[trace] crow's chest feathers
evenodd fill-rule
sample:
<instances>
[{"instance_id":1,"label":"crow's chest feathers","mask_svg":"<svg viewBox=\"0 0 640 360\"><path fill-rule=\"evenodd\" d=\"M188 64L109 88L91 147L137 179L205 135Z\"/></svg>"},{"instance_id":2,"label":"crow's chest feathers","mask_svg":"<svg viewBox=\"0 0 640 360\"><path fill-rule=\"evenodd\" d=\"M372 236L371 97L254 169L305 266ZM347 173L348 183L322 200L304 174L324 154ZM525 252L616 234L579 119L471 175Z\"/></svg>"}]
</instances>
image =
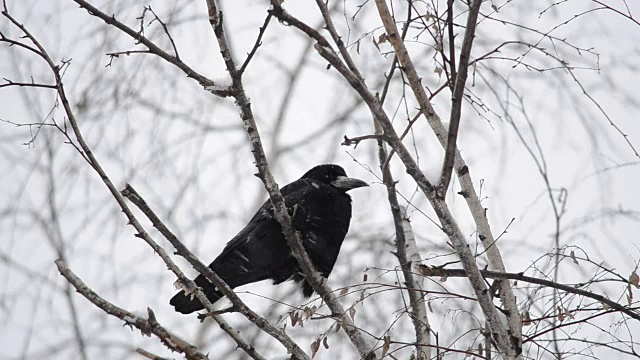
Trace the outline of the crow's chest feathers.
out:
<instances>
[{"instance_id":1,"label":"crow's chest feathers","mask_svg":"<svg viewBox=\"0 0 640 360\"><path fill-rule=\"evenodd\" d=\"M318 241L317 237L321 235L324 239L319 240L328 243L341 243L344 239L349 227L351 212L351 200L349 196L327 186L312 186L317 184L312 182L303 199L290 208L290 213L292 217L294 228L300 232L305 238L311 242Z\"/></svg>"}]
</instances>

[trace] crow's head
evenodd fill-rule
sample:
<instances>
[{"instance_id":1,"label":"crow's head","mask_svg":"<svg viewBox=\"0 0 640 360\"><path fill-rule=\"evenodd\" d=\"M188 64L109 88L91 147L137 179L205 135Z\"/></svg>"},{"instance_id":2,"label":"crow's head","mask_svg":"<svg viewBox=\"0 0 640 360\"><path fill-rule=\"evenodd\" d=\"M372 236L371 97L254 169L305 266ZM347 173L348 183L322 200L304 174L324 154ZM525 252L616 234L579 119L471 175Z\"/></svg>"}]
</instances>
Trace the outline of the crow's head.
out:
<instances>
[{"instance_id":1,"label":"crow's head","mask_svg":"<svg viewBox=\"0 0 640 360\"><path fill-rule=\"evenodd\" d=\"M332 164L326 164L324 165L320 165L313 168L303 175L302 179L313 179L333 186L345 192L358 187L369 186L367 183L362 180L355 178L348 178L343 168L338 165Z\"/></svg>"}]
</instances>

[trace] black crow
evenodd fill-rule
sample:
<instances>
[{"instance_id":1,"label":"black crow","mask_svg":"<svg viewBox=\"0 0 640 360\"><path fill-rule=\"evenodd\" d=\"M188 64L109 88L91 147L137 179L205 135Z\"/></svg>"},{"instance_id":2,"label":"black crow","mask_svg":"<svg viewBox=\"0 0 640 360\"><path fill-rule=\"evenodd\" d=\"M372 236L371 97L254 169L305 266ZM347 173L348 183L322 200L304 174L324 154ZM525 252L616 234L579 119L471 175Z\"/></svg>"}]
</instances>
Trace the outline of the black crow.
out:
<instances>
[{"instance_id":1,"label":"black crow","mask_svg":"<svg viewBox=\"0 0 640 360\"><path fill-rule=\"evenodd\" d=\"M343 168L337 165L329 164L314 167L297 180L283 187L281 191L295 230L299 232L305 248L316 269L325 277L329 276L337 259L341 245L348 231L352 212L350 196L346 192L352 189L369 185L361 180L347 177ZM208 266L214 271L232 288L246 284L268 279L272 279L275 285L288 280L301 284L304 297L309 297L315 292L305 279L276 219L271 201L267 200L256 213L249 222L226 246L221 254ZM181 291L170 300L176 311L185 314L204 309L199 300ZM204 276L199 275L195 280L212 303L224 296Z\"/></svg>"}]
</instances>

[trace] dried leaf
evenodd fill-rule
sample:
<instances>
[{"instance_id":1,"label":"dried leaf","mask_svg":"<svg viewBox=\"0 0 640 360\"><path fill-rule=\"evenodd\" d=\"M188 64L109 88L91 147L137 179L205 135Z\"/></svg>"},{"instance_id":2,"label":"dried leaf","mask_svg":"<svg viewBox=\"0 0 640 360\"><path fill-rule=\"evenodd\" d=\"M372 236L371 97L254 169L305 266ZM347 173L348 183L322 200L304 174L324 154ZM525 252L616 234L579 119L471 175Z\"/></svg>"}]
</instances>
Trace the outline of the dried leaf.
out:
<instances>
[{"instance_id":1,"label":"dried leaf","mask_svg":"<svg viewBox=\"0 0 640 360\"><path fill-rule=\"evenodd\" d=\"M339 294L341 296L343 296L347 294L348 293L348 289L346 288L345 288L341 290Z\"/></svg>"},{"instance_id":2,"label":"dried leaf","mask_svg":"<svg viewBox=\"0 0 640 360\"><path fill-rule=\"evenodd\" d=\"M557 307L558 319L561 323L564 319L564 313L563 309L562 309L559 307Z\"/></svg>"},{"instance_id":3,"label":"dried leaf","mask_svg":"<svg viewBox=\"0 0 640 360\"><path fill-rule=\"evenodd\" d=\"M448 278L446 275L444 275L440 277L440 282L446 282Z\"/></svg>"},{"instance_id":4,"label":"dried leaf","mask_svg":"<svg viewBox=\"0 0 640 360\"><path fill-rule=\"evenodd\" d=\"M528 326L532 324L532 321L530 317L530 313L527 311L526 310L523 314L523 318L522 320L523 326Z\"/></svg>"},{"instance_id":5,"label":"dried leaf","mask_svg":"<svg viewBox=\"0 0 640 360\"><path fill-rule=\"evenodd\" d=\"M570 256L575 264L578 265L579 265L579 264L575 256L575 252L573 250L570 252Z\"/></svg>"},{"instance_id":6,"label":"dried leaf","mask_svg":"<svg viewBox=\"0 0 640 360\"><path fill-rule=\"evenodd\" d=\"M443 45L442 40L441 38L436 40L436 51L438 52L442 52L443 50Z\"/></svg>"},{"instance_id":7,"label":"dried leaf","mask_svg":"<svg viewBox=\"0 0 640 360\"><path fill-rule=\"evenodd\" d=\"M437 66L434 70L435 73L440 77L441 77L443 70L443 68L439 66Z\"/></svg>"},{"instance_id":8,"label":"dried leaf","mask_svg":"<svg viewBox=\"0 0 640 360\"><path fill-rule=\"evenodd\" d=\"M575 316L566 308L564 308L564 312L566 316L567 317L573 320L574 318L575 320Z\"/></svg>"},{"instance_id":9,"label":"dried leaf","mask_svg":"<svg viewBox=\"0 0 640 360\"><path fill-rule=\"evenodd\" d=\"M381 358L382 358L385 356L389 349L391 340L389 335L385 336L384 337L384 342L383 344Z\"/></svg>"},{"instance_id":10,"label":"dried leaf","mask_svg":"<svg viewBox=\"0 0 640 360\"><path fill-rule=\"evenodd\" d=\"M305 320L307 320L313 315L314 315L317 309L317 306L315 305L310 308L309 307L305 307L304 311L305 315Z\"/></svg>"},{"instance_id":11,"label":"dried leaf","mask_svg":"<svg viewBox=\"0 0 640 360\"><path fill-rule=\"evenodd\" d=\"M323 346L326 348L324 349L329 349L328 339L329 338L325 336L323 340Z\"/></svg>"},{"instance_id":12,"label":"dried leaf","mask_svg":"<svg viewBox=\"0 0 640 360\"><path fill-rule=\"evenodd\" d=\"M295 327L299 319L299 315L298 313L294 311L295 312L291 312L289 316L290 318L292 327Z\"/></svg>"},{"instance_id":13,"label":"dried leaf","mask_svg":"<svg viewBox=\"0 0 640 360\"><path fill-rule=\"evenodd\" d=\"M386 42L388 42L388 37L386 33L382 33L378 38L378 44L382 44Z\"/></svg>"},{"instance_id":14,"label":"dried leaf","mask_svg":"<svg viewBox=\"0 0 640 360\"><path fill-rule=\"evenodd\" d=\"M356 43L356 50L358 55L360 55L360 46L361 42L359 39Z\"/></svg>"},{"instance_id":15,"label":"dried leaf","mask_svg":"<svg viewBox=\"0 0 640 360\"><path fill-rule=\"evenodd\" d=\"M430 312L433 313L434 313L433 309L432 308L431 302L429 301L428 300L427 304Z\"/></svg>"},{"instance_id":16,"label":"dried leaf","mask_svg":"<svg viewBox=\"0 0 640 360\"><path fill-rule=\"evenodd\" d=\"M338 322L336 324L336 330L334 331L338 332L340 330L341 324L342 323Z\"/></svg>"},{"instance_id":17,"label":"dried leaf","mask_svg":"<svg viewBox=\"0 0 640 360\"><path fill-rule=\"evenodd\" d=\"M312 358L314 358L316 354L319 349L320 345L320 338L318 338L311 344L310 349L311 347Z\"/></svg>"},{"instance_id":18,"label":"dried leaf","mask_svg":"<svg viewBox=\"0 0 640 360\"><path fill-rule=\"evenodd\" d=\"M638 274L634 271L633 271L629 277L629 283L637 288L640 288L640 278Z\"/></svg>"},{"instance_id":19,"label":"dried leaf","mask_svg":"<svg viewBox=\"0 0 640 360\"><path fill-rule=\"evenodd\" d=\"M354 316L355 318L356 311L355 307L351 307L349 310L349 314L353 321L355 321L355 320Z\"/></svg>"},{"instance_id":20,"label":"dried leaf","mask_svg":"<svg viewBox=\"0 0 640 360\"><path fill-rule=\"evenodd\" d=\"M363 276L363 282L367 282L368 276L369 275L365 272Z\"/></svg>"},{"instance_id":21,"label":"dried leaf","mask_svg":"<svg viewBox=\"0 0 640 360\"><path fill-rule=\"evenodd\" d=\"M478 353L479 355L483 355L484 350L483 345L480 341L478 344Z\"/></svg>"}]
</instances>

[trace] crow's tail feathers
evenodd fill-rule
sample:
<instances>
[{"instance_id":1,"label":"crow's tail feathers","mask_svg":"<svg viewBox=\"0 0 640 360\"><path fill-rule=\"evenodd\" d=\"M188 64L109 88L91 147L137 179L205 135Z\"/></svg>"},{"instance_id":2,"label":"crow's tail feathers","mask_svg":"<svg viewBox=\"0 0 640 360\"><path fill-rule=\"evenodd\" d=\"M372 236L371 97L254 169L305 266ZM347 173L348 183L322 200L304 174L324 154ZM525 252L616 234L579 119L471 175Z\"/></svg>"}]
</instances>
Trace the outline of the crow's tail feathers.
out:
<instances>
[{"instance_id":1,"label":"crow's tail feathers","mask_svg":"<svg viewBox=\"0 0 640 360\"><path fill-rule=\"evenodd\" d=\"M204 307L200 301L196 297L192 295L187 295L183 290L177 294L170 300L170 304L174 307L177 312L184 314L188 314L204 309ZM211 303L216 303L215 302L224 296L221 292L215 290L214 286L210 284L203 288L205 294Z\"/></svg>"}]
</instances>

